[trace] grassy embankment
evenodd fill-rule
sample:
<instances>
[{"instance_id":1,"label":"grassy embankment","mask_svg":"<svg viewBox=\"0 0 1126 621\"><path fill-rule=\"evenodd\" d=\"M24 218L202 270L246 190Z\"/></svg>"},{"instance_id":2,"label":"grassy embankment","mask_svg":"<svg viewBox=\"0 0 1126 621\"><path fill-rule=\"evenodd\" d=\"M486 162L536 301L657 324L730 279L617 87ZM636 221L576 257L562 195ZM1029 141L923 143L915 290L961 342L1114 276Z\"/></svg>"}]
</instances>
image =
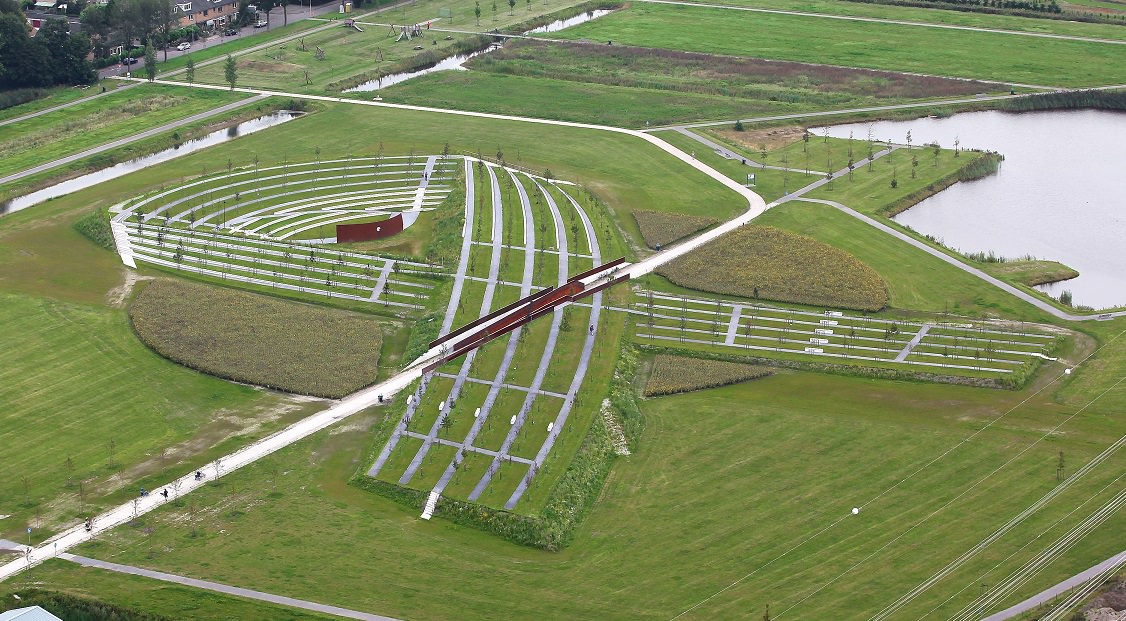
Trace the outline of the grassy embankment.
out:
<instances>
[{"instance_id":1,"label":"grassy embankment","mask_svg":"<svg viewBox=\"0 0 1126 621\"><path fill-rule=\"evenodd\" d=\"M130 307L130 317L140 339L151 348L168 359L215 376L289 392L339 399L376 381L381 343L381 324L371 317L275 299L225 288L204 286L170 279L160 279L145 287Z\"/></svg>"},{"instance_id":2,"label":"grassy embankment","mask_svg":"<svg viewBox=\"0 0 1126 621\"><path fill-rule=\"evenodd\" d=\"M283 109L316 110L317 106L306 106L303 102L279 98L270 98L252 105L248 104L223 115L218 115L185 125L175 130L169 131L38 173L4 185L0 190L0 201L22 196L39 189L50 186L61 181L159 151L181 145L186 141L202 137L212 132ZM201 164L200 171L215 170L220 166L214 162Z\"/></svg>"},{"instance_id":3,"label":"grassy embankment","mask_svg":"<svg viewBox=\"0 0 1126 621\"><path fill-rule=\"evenodd\" d=\"M795 113L818 110L858 107L996 91L997 85L836 67L827 67L659 49L593 45L567 42L524 41L508 43L503 49L468 61L469 72L440 72L391 87L381 94L389 101L632 127L657 126L677 122Z\"/></svg>"},{"instance_id":4,"label":"grassy embankment","mask_svg":"<svg viewBox=\"0 0 1126 621\"><path fill-rule=\"evenodd\" d=\"M0 150L6 154L0 166L0 176L16 172L66 156L182 118L242 99L246 95L212 91L190 90L158 85L144 85L73 106L63 111L0 127Z\"/></svg>"},{"instance_id":5,"label":"grassy embankment","mask_svg":"<svg viewBox=\"0 0 1126 621\"><path fill-rule=\"evenodd\" d=\"M1011 54L1013 35L923 28L914 26L842 21L803 16L768 14L742 14L721 9L655 5L641 5L553 34L560 39L612 40L621 44L867 68L1009 82L1070 87L1126 83L1126 70L1120 62L1120 46L1101 43L1038 38L1020 42L1020 55ZM754 31L755 37L744 36L749 29ZM861 47L856 41L870 42Z\"/></svg>"}]
</instances>

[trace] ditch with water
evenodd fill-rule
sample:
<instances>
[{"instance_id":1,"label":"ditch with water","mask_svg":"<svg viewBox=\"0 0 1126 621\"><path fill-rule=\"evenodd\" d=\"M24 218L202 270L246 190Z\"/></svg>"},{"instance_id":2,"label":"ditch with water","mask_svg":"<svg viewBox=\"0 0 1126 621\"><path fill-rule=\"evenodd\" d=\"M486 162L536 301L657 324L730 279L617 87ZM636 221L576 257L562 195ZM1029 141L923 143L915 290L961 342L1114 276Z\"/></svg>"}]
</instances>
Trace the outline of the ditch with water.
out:
<instances>
[{"instance_id":1,"label":"ditch with water","mask_svg":"<svg viewBox=\"0 0 1126 621\"><path fill-rule=\"evenodd\" d=\"M429 73L452 70L459 71L466 71L465 62L479 55L500 49L500 45L495 43L484 49L466 54L456 54L446 58L431 66L411 71L391 74L366 82L342 92L368 92L377 91ZM569 18L557 20L546 25L529 30L524 35L530 35L557 32L566 28L587 22L611 13L611 9L596 9Z\"/></svg>"},{"instance_id":2,"label":"ditch with water","mask_svg":"<svg viewBox=\"0 0 1126 621\"><path fill-rule=\"evenodd\" d=\"M51 199L75 192L178 157L246 135L287 122L302 115L302 112L280 111L210 133L200 138L187 141L179 145L117 164L113 166L76 177L11 200L0 204L0 215L16 212Z\"/></svg>"}]
</instances>

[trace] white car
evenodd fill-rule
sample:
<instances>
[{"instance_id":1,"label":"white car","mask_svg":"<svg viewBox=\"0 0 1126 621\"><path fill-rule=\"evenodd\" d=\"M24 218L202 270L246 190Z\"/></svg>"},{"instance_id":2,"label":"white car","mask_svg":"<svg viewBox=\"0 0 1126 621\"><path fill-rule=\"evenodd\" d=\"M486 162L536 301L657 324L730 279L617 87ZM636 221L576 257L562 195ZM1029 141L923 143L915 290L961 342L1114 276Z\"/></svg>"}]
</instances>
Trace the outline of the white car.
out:
<instances>
[{"instance_id":1,"label":"white car","mask_svg":"<svg viewBox=\"0 0 1126 621\"><path fill-rule=\"evenodd\" d=\"M183 42L178 45L176 49L179 51L185 51L189 49L190 49L191 45L189 42Z\"/></svg>"}]
</instances>

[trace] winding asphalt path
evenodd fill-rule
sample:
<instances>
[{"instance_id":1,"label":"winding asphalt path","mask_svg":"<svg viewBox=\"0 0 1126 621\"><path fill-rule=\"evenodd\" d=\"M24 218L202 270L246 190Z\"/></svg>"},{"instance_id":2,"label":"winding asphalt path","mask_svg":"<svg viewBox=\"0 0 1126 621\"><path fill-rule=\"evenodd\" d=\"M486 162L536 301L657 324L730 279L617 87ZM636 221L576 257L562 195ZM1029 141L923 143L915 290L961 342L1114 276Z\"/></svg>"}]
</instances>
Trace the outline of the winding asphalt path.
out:
<instances>
[{"instance_id":1,"label":"winding asphalt path","mask_svg":"<svg viewBox=\"0 0 1126 621\"><path fill-rule=\"evenodd\" d=\"M1096 315L1078 315L1066 312L1033 295L1025 292L916 239L838 202L821 199L789 197L771 205L773 206L789 200L797 200L831 206L855 218L919 249L1014 296L1056 317L1070 321L1082 321L1101 320L1126 316L1126 310L1118 311Z\"/></svg>"},{"instance_id":2,"label":"winding asphalt path","mask_svg":"<svg viewBox=\"0 0 1126 621\"><path fill-rule=\"evenodd\" d=\"M259 102L267 97L259 95L222 106L206 111L116 140L63 158L58 159L0 178L0 185L28 177L38 173L53 169L100 153L118 148L195 122L245 106Z\"/></svg>"}]
</instances>

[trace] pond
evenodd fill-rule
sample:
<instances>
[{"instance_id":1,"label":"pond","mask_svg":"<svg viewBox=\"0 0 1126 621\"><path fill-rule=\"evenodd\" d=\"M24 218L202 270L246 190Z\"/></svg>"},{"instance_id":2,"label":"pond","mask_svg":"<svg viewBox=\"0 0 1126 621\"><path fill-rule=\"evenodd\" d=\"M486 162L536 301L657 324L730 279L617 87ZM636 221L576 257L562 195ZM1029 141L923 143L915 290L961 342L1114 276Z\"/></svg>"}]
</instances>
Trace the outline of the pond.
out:
<instances>
[{"instance_id":1,"label":"pond","mask_svg":"<svg viewBox=\"0 0 1126 621\"><path fill-rule=\"evenodd\" d=\"M104 169L82 175L9 201L0 205L0 215L15 212L51 199L81 190L172 159L289 121L303 114L299 112L280 111L207 134L203 137L148 155L126 161Z\"/></svg>"},{"instance_id":2,"label":"pond","mask_svg":"<svg viewBox=\"0 0 1126 621\"><path fill-rule=\"evenodd\" d=\"M1071 291L1074 303L1099 309L1126 305L1126 185L1123 181L1126 159L1126 114L1108 111L1076 110L1015 113L992 111L960 114L944 118L926 118L903 122L878 122L870 125L875 138L903 144L910 129L914 145L935 142L948 149L959 139L961 147L994 150L1006 156L998 174L977 181L958 183L893 218L898 223L941 240L946 245L965 252L991 252L1011 259L1027 255L1058 261L1078 270L1080 277L1039 288L1057 298L1063 291ZM869 124L859 123L828 128L831 136L847 138L850 131L859 139L867 139Z\"/></svg>"}]
</instances>

